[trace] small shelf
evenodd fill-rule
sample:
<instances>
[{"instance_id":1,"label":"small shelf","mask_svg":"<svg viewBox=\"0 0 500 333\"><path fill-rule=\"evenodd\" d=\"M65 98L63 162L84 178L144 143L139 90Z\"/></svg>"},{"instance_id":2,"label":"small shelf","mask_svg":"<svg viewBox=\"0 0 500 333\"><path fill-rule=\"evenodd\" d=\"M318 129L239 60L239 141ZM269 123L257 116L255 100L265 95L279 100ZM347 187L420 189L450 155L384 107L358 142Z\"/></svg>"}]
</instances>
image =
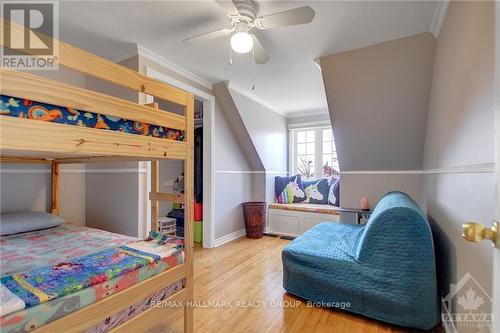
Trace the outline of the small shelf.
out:
<instances>
[{"instance_id":1,"label":"small shelf","mask_svg":"<svg viewBox=\"0 0 500 333\"><path fill-rule=\"evenodd\" d=\"M199 119L194 119L194 127L196 128L203 127L203 118L197 118Z\"/></svg>"}]
</instances>

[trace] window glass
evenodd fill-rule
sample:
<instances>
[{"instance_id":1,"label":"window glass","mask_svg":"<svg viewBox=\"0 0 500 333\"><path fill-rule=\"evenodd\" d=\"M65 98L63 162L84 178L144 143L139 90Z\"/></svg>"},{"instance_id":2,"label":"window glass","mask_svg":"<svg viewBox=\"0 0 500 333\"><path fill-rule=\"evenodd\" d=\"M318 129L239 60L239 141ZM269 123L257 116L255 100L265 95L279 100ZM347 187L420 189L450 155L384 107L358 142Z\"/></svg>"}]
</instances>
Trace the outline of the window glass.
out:
<instances>
[{"instance_id":1,"label":"window glass","mask_svg":"<svg viewBox=\"0 0 500 333\"><path fill-rule=\"evenodd\" d=\"M316 129L296 130L294 153L292 164L295 173L301 174L304 179L326 177L339 175L339 166L332 128L314 128Z\"/></svg>"}]
</instances>

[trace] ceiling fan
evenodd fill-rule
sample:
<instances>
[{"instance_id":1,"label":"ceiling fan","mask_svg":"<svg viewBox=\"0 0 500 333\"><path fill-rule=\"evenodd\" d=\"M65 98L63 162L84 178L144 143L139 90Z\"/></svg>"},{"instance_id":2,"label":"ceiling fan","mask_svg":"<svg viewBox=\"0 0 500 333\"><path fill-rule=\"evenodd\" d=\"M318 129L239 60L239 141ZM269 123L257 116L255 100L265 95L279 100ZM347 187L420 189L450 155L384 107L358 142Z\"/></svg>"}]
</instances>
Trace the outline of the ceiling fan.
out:
<instances>
[{"instance_id":1,"label":"ceiling fan","mask_svg":"<svg viewBox=\"0 0 500 333\"><path fill-rule=\"evenodd\" d=\"M224 28L209 32L185 39L183 42L186 44L220 38L232 34L230 42L232 50L238 53L247 53L253 50L256 63L263 64L269 61L270 57L256 36L252 31L255 29L261 30L309 23L313 20L315 13L311 7L305 6L283 11L268 15L257 17L258 5L256 1L252 0L215 0L225 11L226 16L231 20L231 28Z\"/></svg>"}]
</instances>

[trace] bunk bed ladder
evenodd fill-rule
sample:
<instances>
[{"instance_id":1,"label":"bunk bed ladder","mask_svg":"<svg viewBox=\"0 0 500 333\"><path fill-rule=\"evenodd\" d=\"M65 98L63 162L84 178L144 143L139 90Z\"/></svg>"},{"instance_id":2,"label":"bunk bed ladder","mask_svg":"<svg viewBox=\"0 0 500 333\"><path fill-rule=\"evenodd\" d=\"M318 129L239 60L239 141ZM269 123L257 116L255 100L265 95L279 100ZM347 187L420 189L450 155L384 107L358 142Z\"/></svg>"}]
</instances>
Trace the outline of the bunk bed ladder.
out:
<instances>
[{"instance_id":1,"label":"bunk bed ladder","mask_svg":"<svg viewBox=\"0 0 500 333\"><path fill-rule=\"evenodd\" d=\"M52 161L51 166L51 213L54 215L59 215L59 178L60 166L58 162L54 161Z\"/></svg>"}]
</instances>

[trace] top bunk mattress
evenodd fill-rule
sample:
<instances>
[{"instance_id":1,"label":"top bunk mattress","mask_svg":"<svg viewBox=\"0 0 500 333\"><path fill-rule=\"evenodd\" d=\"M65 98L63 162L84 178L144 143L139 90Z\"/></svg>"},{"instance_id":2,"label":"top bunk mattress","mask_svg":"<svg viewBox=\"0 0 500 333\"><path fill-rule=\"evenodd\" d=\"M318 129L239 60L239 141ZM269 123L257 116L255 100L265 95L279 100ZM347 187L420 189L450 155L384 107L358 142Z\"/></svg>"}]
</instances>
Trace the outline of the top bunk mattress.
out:
<instances>
[{"instance_id":1,"label":"top bunk mattress","mask_svg":"<svg viewBox=\"0 0 500 333\"><path fill-rule=\"evenodd\" d=\"M184 132L179 130L158 126L136 121L94 113L35 101L19 98L2 94L0 97L0 115L25 118L83 127L122 132L128 134L143 135L179 141L184 141Z\"/></svg>"},{"instance_id":2,"label":"top bunk mattress","mask_svg":"<svg viewBox=\"0 0 500 333\"><path fill-rule=\"evenodd\" d=\"M27 232L5 236L0 236L0 276L19 273L41 267L54 265L70 259L87 255L101 251L111 247L122 246L137 241L136 238L91 228L75 225L67 222L59 226L36 231Z\"/></svg>"}]
</instances>

